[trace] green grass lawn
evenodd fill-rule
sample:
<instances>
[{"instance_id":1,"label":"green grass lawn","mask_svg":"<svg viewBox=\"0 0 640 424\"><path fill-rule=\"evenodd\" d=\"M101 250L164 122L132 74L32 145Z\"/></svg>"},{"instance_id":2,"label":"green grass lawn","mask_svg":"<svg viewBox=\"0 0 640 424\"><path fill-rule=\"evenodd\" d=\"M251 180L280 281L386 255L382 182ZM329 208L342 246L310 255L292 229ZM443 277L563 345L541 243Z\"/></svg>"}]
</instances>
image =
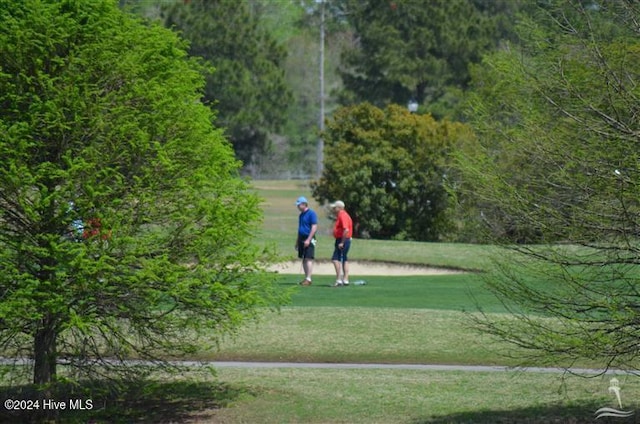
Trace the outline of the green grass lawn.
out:
<instances>
[{"instance_id":1,"label":"green grass lawn","mask_svg":"<svg viewBox=\"0 0 640 424\"><path fill-rule=\"evenodd\" d=\"M206 370L183 375L151 375L149 382L94 399L95 411L61 413L59 422L129 423L136 422L263 423L346 423L413 424L478 423L526 424L594 422L594 412L603 406L616 407L616 400L608 390L610 376L585 378L553 373L430 371L367 369L304 369L224 368L211 373ZM367 281L367 285L331 289L332 276L316 276L311 287L298 287L299 275L279 275L280 290L292 292L291 303L274 312L265 310L259 322L245 325L236 336L226 338L216 350L202 352L184 359L244 361L346 363L439 364L521 366L524 352L475 330L472 319L480 308L490 316L506 318L504 306L484 288L484 273L470 272L461 274L422 276L356 276ZM321 205L314 204L306 181L255 181L254 188L263 199L264 221L259 243L274 247L282 259L292 259L298 217L294 199L301 195L309 197L321 220L317 258L329 259L332 248L329 222ZM487 269L497 249L488 246L446 243L427 243L354 239L351 259L425 265L475 271ZM640 410L640 383L636 377L620 376L625 410ZM0 413L0 422L22 422L14 416ZM635 416L628 420L618 419L614 422L638 422ZM34 417L23 414L19 419Z\"/></svg>"},{"instance_id":2,"label":"green grass lawn","mask_svg":"<svg viewBox=\"0 0 640 424\"><path fill-rule=\"evenodd\" d=\"M459 364L516 366L522 364L520 353L512 347L475 331L470 319L478 308L501 317L505 307L484 289L482 276L477 273L435 276L357 276L368 281L364 287L330 288L331 278L316 277L311 287L299 288L294 286L298 276L282 275L280 283L283 289L293 289L292 303L279 312L266 315L260 323L249 326L205 357L221 360ZM368 370L244 369L225 368L217 371L222 382L250 389L230 406L215 413L215 422L290 423L579 423L594 421L594 411L603 406L615 406L615 400L607 391L610 377L584 378L557 374L509 372L503 373ZM476 245L367 240L357 239L350 258L475 270L486 269L497 248ZM263 240L274 245L283 257L292 259L297 215L294 202L297 196L304 195L311 199L308 186L301 182L255 182L256 190L266 198ZM329 257L331 252L330 221L323 218L321 205L312 204L322 218L317 257ZM634 377L624 377L625 391L632 406L640 398L640 386Z\"/></svg>"},{"instance_id":3,"label":"green grass lawn","mask_svg":"<svg viewBox=\"0 0 640 424\"><path fill-rule=\"evenodd\" d=\"M516 361L507 357L509 347L494 341L470 328L467 316L461 312L424 309L329 307L289 307L264 319L262 323L244 328L235 338L222 344L219 350L207 354L202 359L261 361L356 363L461 364L468 365L517 365Z\"/></svg>"},{"instance_id":4,"label":"green grass lawn","mask_svg":"<svg viewBox=\"0 0 640 424\"><path fill-rule=\"evenodd\" d=\"M442 424L463 423L468 424L629 423L637 422L637 418L595 420L595 412L602 407L618 407L614 396L608 392L610 376L587 379L575 376L550 373L433 371L367 369L221 368L215 375L204 370L183 374L154 375L143 384L124 384L109 393L106 387L92 398L92 410L62 410L46 423L84 424L177 423L223 424L249 423L254 424L288 423L321 424L335 423L354 424ZM619 376L624 410L637 411L640 388L636 377ZM0 423L37 422L34 411L8 413L0 409ZM90 399L87 395L72 389L65 394L57 394L56 399ZM14 399L29 398L27 394L14 392L8 395Z\"/></svg>"},{"instance_id":5,"label":"green grass lawn","mask_svg":"<svg viewBox=\"0 0 640 424\"><path fill-rule=\"evenodd\" d=\"M482 277L475 274L457 274L453 275L411 276L357 276L367 283L363 286L351 285L347 287L332 288L333 277L316 277L317 282L312 286L296 290L292 298L293 305L299 307L318 307L323 306L346 307L395 308L401 309L414 308L436 310L467 311L477 311L480 306L484 312L505 312L504 307L495 297L484 288ZM283 285L290 285L291 276L282 276Z\"/></svg>"},{"instance_id":6,"label":"green grass lawn","mask_svg":"<svg viewBox=\"0 0 640 424\"><path fill-rule=\"evenodd\" d=\"M520 366L544 364L525 362L525 354L507 343L491 338L477 330L475 319L479 318L480 310L488 316L503 319L507 318L503 304L484 288L482 277L476 274L456 274L431 276L365 276L366 285L334 288L327 284L302 287L296 285L294 276L281 275L282 290L293 290L291 304L276 312L265 312L260 322L246 326L236 335L223 342L217 350L203 353L197 359L206 360L279 361L299 362L440 364ZM594 363L583 361L572 366L576 367L595 367ZM550 365L556 366L569 365L558 362Z\"/></svg>"},{"instance_id":7,"label":"green grass lawn","mask_svg":"<svg viewBox=\"0 0 640 424\"><path fill-rule=\"evenodd\" d=\"M242 387L252 387L251 391L241 395L228 407L214 412L214 418L211 422L228 424L237 423L297 423L320 424L334 423L355 424L451 424L456 423L475 424L540 424L627 423L636 422L634 416L630 419L593 420L595 411L604 406L615 407L613 396L608 394L609 377L589 379L565 375L551 374L450 372L393 370L259 369L250 370L226 368L219 371L220 378ZM633 379L621 379L622 393L630 399L639 399L640 385ZM625 410L633 410L633 405L626 404Z\"/></svg>"},{"instance_id":8,"label":"green grass lawn","mask_svg":"<svg viewBox=\"0 0 640 424\"><path fill-rule=\"evenodd\" d=\"M330 259L333 248L333 240L331 236L332 222L328 218L326 206L317 204L312 197L308 182L297 180L290 181L254 181L253 186L256 192L263 200L264 221L260 239L262 245L275 247L277 253L285 259L293 259L296 254L293 247L296 241L298 212L294 201L301 195L307 196L311 206L318 214L319 221L318 242L316 258ZM352 260L366 260L414 264L470 270L480 270L486 267L491 255L496 249L487 246L467 244L445 243L423 243L419 242L355 239L350 254Z\"/></svg>"}]
</instances>

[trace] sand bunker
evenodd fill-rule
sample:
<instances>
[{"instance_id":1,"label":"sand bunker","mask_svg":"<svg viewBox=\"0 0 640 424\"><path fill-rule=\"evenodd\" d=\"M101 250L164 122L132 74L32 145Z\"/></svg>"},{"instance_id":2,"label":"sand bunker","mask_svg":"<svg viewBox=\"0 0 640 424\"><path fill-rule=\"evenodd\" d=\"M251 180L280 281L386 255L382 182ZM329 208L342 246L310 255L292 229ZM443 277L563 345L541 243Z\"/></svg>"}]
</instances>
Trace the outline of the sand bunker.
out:
<instances>
[{"instance_id":1,"label":"sand bunker","mask_svg":"<svg viewBox=\"0 0 640 424\"><path fill-rule=\"evenodd\" d=\"M463 273L463 271L449 269L390 263L381 262L359 261L349 261L350 271L350 275L365 275L374 276L395 275L400 276L423 275L442 275ZM283 274L301 274L302 270L301 261L291 261L271 266L269 269ZM335 270L333 264L329 261L314 261L313 275L335 275Z\"/></svg>"}]
</instances>

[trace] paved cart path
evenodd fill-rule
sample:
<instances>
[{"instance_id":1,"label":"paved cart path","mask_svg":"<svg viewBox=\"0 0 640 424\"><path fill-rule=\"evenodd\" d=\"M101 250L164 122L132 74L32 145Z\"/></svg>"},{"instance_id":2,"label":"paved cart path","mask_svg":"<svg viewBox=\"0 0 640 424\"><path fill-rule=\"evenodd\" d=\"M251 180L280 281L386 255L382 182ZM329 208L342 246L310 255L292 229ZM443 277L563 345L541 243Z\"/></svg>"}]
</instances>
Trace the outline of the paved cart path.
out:
<instances>
[{"instance_id":1,"label":"paved cart path","mask_svg":"<svg viewBox=\"0 0 640 424\"><path fill-rule=\"evenodd\" d=\"M399 370L436 371L488 372L523 372L546 373L568 373L582 375L639 374L636 372L613 369L608 370L581 368L574 368L567 370L563 368L543 367L517 367L477 365L413 364L360 363L319 363L297 362L264 362L242 361L188 361L168 361L168 363L176 366L197 367L213 366L219 368L269 368L330 369L376 369ZM0 357L0 365L30 365L33 361L27 358L16 358ZM153 361L137 360L129 360L124 362L130 366L155 365ZM118 363L116 361L106 360L104 362ZM62 360L60 364L64 366L66 362Z\"/></svg>"},{"instance_id":2,"label":"paved cart path","mask_svg":"<svg viewBox=\"0 0 640 424\"><path fill-rule=\"evenodd\" d=\"M583 375L620 374L627 374L631 372L611 369L605 370L578 368L574 368L567 370L562 368L540 367L513 367L499 366L465 365L421 364L394 364L372 363L308 363L286 362L259 362L237 361L215 361L200 363L195 362L189 363L183 362L184 365L208 365L221 368L294 368L321 369L377 369L400 370L441 371L486 372L525 372L548 373L569 373Z\"/></svg>"}]
</instances>

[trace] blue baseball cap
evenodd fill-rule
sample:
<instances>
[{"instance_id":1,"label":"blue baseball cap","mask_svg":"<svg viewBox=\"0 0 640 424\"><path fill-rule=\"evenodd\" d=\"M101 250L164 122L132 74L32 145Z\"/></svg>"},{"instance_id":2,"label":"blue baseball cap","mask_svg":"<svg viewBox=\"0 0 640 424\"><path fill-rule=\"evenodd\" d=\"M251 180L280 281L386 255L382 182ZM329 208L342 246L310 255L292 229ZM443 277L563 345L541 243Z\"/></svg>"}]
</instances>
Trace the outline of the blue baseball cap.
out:
<instances>
[{"instance_id":1,"label":"blue baseball cap","mask_svg":"<svg viewBox=\"0 0 640 424\"><path fill-rule=\"evenodd\" d=\"M298 206L303 203L308 204L308 200L303 195L296 200L296 206Z\"/></svg>"}]
</instances>

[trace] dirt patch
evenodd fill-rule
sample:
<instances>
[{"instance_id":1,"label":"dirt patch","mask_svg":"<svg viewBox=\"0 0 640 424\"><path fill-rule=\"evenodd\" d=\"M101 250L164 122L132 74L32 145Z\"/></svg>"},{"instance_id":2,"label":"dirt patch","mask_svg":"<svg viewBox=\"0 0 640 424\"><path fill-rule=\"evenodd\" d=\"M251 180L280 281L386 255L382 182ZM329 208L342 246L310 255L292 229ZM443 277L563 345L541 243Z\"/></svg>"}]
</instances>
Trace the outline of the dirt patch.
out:
<instances>
[{"instance_id":1,"label":"dirt patch","mask_svg":"<svg viewBox=\"0 0 640 424\"><path fill-rule=\"evenodd\" d=\"M443 275L464 273L464 271L442 268L427 267L423 266L399 264L381 262L359 261L349 261L350 271L350 275L363 275L376 276L395 275L400 276L423 275ZM270 270L284 274L302 274L302 270L301 261L291 261L274 265L269 268ZM329 261L314 261L313 275L335 275L335 269L333 263Z\"/></svg>"}]
</instances>

